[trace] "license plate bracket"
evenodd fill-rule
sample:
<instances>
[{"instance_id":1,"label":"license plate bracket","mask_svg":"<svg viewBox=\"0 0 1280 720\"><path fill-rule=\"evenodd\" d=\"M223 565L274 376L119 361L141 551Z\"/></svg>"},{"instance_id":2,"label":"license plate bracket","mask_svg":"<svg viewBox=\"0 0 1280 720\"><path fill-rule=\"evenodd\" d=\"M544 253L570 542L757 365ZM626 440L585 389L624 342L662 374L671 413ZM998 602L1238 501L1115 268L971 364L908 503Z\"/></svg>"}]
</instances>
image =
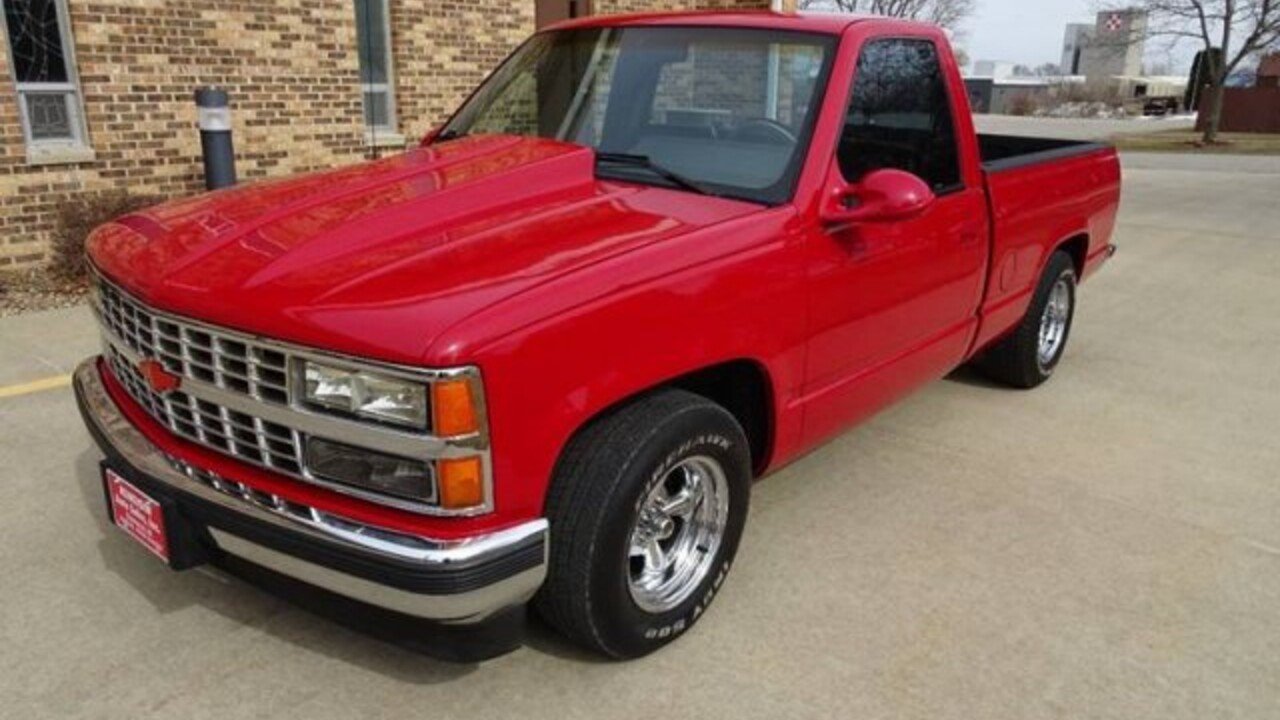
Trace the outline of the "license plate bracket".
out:
<instances>
[{"instance_id":1,"label":"license plate bracket","mask_svg":"<svg viewBox=\"0 0 1280 720\"><path fill-rule=\"evenodd\" d=\"M208 561L208 545L200 540L200 530L183 516L173 498L155 490L153 484L122 468L103 460L101 474L108 516L112 524L174 570L188 569Z\"/></svg>"}]
</instances>

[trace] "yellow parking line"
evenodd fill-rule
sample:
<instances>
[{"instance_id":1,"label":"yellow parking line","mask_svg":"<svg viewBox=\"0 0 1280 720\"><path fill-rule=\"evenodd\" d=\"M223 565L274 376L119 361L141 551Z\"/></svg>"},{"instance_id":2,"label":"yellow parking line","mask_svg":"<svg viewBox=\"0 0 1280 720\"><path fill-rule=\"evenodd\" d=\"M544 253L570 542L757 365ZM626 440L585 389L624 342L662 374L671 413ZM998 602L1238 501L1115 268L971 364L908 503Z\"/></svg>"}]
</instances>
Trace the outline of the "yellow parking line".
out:
<instances>
[{"instance_id":1,"label":"yellow parking line","mask_svg":"<svg viewBox=\"0 0 1280 720\"><path fill-rule=\"evenodd\" d=\"M25 383L5 386L0 386L0 398L14 397L43 391L65 387L71 384L72 378L70 374L45 378Z\"/></svg>"}]
</instances>

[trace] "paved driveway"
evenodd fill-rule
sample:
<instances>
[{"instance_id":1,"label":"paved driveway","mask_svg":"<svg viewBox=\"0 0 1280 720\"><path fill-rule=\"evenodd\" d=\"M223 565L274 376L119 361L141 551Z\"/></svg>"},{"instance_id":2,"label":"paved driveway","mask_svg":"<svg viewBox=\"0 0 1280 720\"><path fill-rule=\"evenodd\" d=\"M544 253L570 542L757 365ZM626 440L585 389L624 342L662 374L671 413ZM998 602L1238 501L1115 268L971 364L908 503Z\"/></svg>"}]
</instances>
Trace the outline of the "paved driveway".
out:
<instances>
[{"instance_id":1,"label":"paved driveway","mask_svg":"<svg viewBox=\"0 0 1280 720\"><path fill-rule=\"evenodd\" d=\"M539 630L524 649L477 667L445 664L324 621L235 580L203 572L172 574L104 523L96 459L65 389L0 398L0 573L0 717L231 718L235 717L380 718L906 718L967 720L997 718L1272 718L1280 716L1280 207L1280 160L1263 158L1179 158L1145 155L1129 161L1118 257L1085 289L1069 354L1052 383L1032 393L996 389L965 373L928 387L882 415L759 484L738 565L713 609L694 631L656 656L628 664L597 663ZM86 310L0 320L0 385L63 372L97 345Z\"/></svg>"}]
</instances>

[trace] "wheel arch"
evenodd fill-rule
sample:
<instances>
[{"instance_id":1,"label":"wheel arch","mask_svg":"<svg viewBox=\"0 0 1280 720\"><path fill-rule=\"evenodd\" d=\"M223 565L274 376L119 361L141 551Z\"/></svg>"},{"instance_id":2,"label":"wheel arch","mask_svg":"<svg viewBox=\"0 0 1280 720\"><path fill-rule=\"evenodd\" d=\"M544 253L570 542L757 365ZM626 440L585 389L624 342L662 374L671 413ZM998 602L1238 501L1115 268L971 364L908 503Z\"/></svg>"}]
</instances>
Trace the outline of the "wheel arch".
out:
<instances>
[{"instance_id":1,"label":"wheel arch","mask_svg":"<svg viewBox=\"0 0 1280 720\"><path fill-rule=\"evenodd\" d=\"M1086 262L1088 255L1090 237L1087 232L1079 232L1061 241L1055 246L1054 251L1061 250L1067 253L1071 259L1078 279L1083 277ZM1045 262L1049 262L1047 256Z\"/></svg>"},{"instance_id":2,"label":"wheel arch","mask_svg":"<svg viewBox=\"0 0 1280 720\"><path fill-rule=\"evenodd\" d=\"M767 368L761 363L746 358L718 363L686 374L662 384L668 387L676 387L701 396L723 407L734 416L742 427L747 438L751 456L753 472L758 476L767 467L772 455L775 424L773 391Z\"/></svg>"},{"instance_id":3,"label":"wheel arch","mask_svg":"<svg viewBox=\"0 0 1280 720\"><path fill-rule=\"evenodd\" d=\"M776 426L774 394L769 370L760 362L746 357L714 363L636 390L616 400L585 419L577 425L563 444L558 454L562 456L574 439L600 418L620 410L645 395L666 388L676 388L701 396L722 407L738 421L747 437L753 473L758 476L769 464L772 457Z\"/></svg>"}]
</instances>

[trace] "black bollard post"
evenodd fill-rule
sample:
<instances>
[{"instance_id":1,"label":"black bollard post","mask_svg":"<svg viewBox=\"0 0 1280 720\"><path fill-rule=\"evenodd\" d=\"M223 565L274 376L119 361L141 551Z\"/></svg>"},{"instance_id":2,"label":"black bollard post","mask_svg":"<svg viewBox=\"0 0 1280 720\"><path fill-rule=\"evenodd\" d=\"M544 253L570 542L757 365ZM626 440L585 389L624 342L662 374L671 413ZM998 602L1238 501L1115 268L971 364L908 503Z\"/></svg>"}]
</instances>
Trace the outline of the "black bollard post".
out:
<instances>
[{"instance_id":1,"label":"black bollard post","mask_svg":"<svg viewBox=\"0 0 1280 720\"><path fill-rule=\"evenodd\" d=\"M212 190L230 186L236 184L236 176L228 92L213 85L197 88L195 93L204 167L205 180L207 189Z\"/></svg>"}]
</instances>

